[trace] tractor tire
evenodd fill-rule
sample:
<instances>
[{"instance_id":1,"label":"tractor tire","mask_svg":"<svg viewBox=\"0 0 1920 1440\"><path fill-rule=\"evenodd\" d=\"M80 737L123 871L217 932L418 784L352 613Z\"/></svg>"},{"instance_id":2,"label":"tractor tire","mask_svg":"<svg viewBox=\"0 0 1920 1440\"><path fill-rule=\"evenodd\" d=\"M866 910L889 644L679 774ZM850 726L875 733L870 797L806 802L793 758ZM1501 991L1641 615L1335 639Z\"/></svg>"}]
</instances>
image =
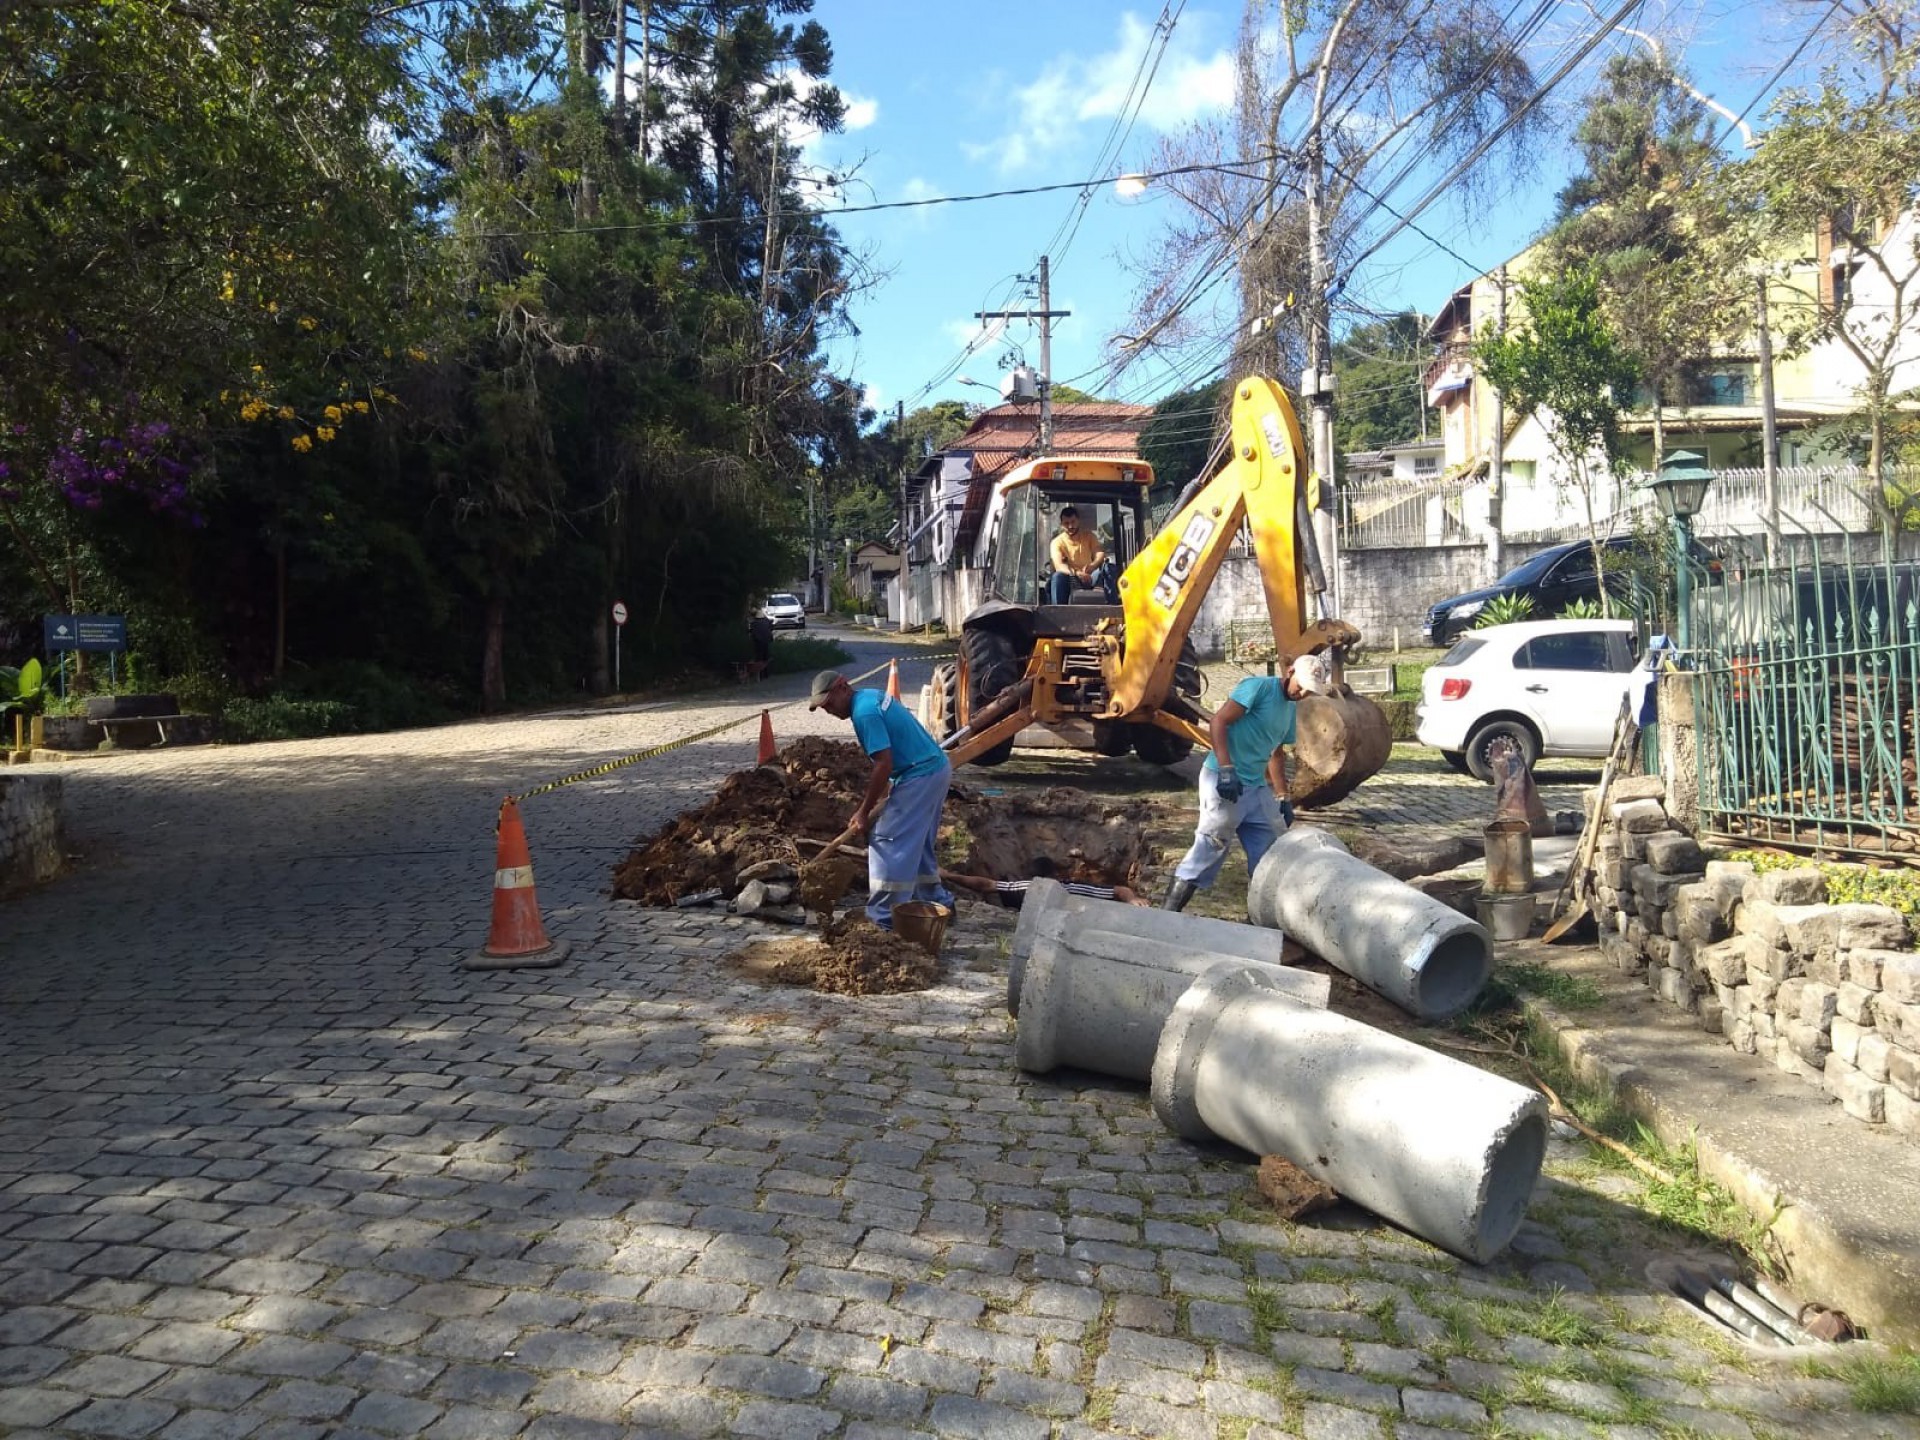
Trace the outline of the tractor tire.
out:
<instances>
[{"instance_id":1,"label":"tractor tire","mask_svg":"<svg viewBox=\"0 0 1920 1440\"><path fill-rule=\"evenodd\" d=\"M1132 727L1124 722L1096 721L1092 725L1095 749L1098 754L1112 758L1128 755L1133 747Z\"/></svg>"},{"instance_id":2,"label":"tractor tire","mask_svg":"<svg viewBox=\"0 0 1920 1440\"><path fill-rule=\"evenodd\" d=\"M935 739L943 744L959 727L958 687L959 683L957 666L951 662L938 665L933 671L930 683L930 729Z\"/></svg>"},{"instance_id":3,"label":"tractor tire","mask_svg":"<svg viewBox=\"0 0 1920 1440\"><path fill-rule=\"evenodd\" d=\"M1195 748L1194 741L1151 724L1134 724L1132 728L1133 748L1140 759L1147 763L1164 766L1176 764L1190 755ZM1204 687L1196 652L1189 637L1183 644L1173 675L1173 693L1197 708Z\"/></svg>"},{"instance_id":4,"label":"tractor tire","mask_svg":"<svg viewBox=\"0 0 1920 1440\"><path fill-rule=\"evenodd\" d=\"M997 631L983 628L963 631L962 658L966 673L969 713L974 715L1006 689L1018 682L1025 668L1011 638ZM1002 764L1011 757L1015 737L1010 737L974 757L972 763L986 767Z\"/></svg>"}]
</instances>

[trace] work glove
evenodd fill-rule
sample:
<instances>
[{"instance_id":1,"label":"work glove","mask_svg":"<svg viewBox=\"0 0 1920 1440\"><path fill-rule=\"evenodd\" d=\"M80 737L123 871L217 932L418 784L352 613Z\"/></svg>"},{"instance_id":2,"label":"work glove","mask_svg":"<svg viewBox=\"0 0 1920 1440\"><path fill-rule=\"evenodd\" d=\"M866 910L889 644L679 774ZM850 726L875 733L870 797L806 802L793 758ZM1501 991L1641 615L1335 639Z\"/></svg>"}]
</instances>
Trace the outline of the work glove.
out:
<instances>
[{"instance_id":1,"label":"work glove","mask_svg":"<svg viewBox=\"0 0 1920 1440\"><path fill-rule=\"evenodd\" d=\"M1219 769L1216 790L1220 798L1229 803L1236 803L1244 793L1244 787L1235 770L1231 765L1221 765Z\"/></svg>"},{"instance_id":2,"label":"work glove","mask_svg":"<svg viewBox=\"0 0 1920 1440\"><path fill-rule=\"evenodd\" d=\"M1278 799L1278 810L1283 823L1283 828L1290 829L1295 821L1295 811L1290 799L1282 797Z\"/></svg>"}]
</instances>

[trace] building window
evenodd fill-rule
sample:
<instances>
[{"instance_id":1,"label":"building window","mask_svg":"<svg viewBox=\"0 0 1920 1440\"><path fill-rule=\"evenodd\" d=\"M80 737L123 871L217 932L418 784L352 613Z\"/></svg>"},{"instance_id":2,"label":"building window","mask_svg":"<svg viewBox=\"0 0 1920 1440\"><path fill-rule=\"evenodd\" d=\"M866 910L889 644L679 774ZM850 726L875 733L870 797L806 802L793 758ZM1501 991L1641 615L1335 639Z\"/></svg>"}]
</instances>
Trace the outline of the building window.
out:
<instances>
[{"instance_id":1,"label":"building window","mask_svg":"<svg viewBox=\"0 0 1920 1440\"><path fill-rule=\"evenodd\" d=\"M1438 456L1416 456L1413 460L1413 469L1416 476L1425 476L1437 474L1439 466Z\"/></svg>"},{"instance_id":2,"label":"building window","mask_svg":"<svg viewBox=\"0 0 1920 1440\"><path fill-rule=\"evenodd\" d=\"M1752 363L1722 363L1690 368L1684 378L1684 392L1687 404L1695 406L1742 406L1752 403L1758 373Z\"/></svg>"}]
</instances>

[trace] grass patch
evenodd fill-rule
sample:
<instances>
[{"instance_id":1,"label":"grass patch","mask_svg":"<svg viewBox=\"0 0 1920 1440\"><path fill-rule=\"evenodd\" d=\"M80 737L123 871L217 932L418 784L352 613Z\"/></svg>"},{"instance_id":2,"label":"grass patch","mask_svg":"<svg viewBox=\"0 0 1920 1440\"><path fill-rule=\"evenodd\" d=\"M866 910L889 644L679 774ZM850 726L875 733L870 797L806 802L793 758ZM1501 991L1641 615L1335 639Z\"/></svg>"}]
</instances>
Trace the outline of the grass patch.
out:
<instances>
[{"instance_id":1,"label":"grass patch","mask_svg":"<svg viewBox=\"0 0 1920 1440\"><path fill-rule=\"evenodd\" d=\"M1288 1329L1288 1319L1284 1304L1271 1288L1263 1284L1250 1284L1247 1288L1250 1310L1258 1345L1264 1350L1274 1332Z\"/></svg>"},{"instance_id":2,"label":"grass patch","mask_svg":"<svg viewBox=\"0 0 1920 1440\"><path fill-rule=\"evenodd\" d=\"M1840 1377L1849 1384L1853 1406L1861 1412L1920 1415L1920 1355L1905 1354L1891 1357L1867 1356L1856 1359L1839 1369Z\"/></svg>"},{"instance_id":3,"label":"grass patch","mask_svg":"<svg viewBox=\"0 0 1920 1440\"><path fill-rule=\"evenodd\" d=\"M1563 973L1536 961L1503 961L1496 966L1474 1010L1478 1012L1502 1010L1518 1006L1520 996L1533 996L1559 1008L1574 1010L1593 1008L1602 1003L1604 996L1598 986L1588 979Z\"/></svg>"},{"instance_id":4,"label":"grass patch","mask_svg":"<svg viewBox=\"0 0 1920 1440\"><path fill-rule=\"evenodd\" d=\"M1404 1336L1399 1324L1397 1299L1387 1295L1365 1309L1362 1313L1375 1321L1379 1328L1382 1341L1388 1344L1397 1346L1403 1343Z\"/></svg>"}]
</instances>

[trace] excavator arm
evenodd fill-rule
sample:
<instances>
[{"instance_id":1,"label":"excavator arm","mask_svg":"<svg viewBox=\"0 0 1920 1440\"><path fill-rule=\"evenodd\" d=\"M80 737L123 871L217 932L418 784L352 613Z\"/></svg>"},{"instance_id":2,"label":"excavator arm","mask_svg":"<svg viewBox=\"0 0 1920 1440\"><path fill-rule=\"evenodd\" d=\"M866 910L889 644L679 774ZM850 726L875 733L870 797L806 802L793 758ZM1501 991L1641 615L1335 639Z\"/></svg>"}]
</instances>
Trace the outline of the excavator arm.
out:
<instances>
[{"instance_id":1,"label":"excavator arm","mask_svg":"<svg viewBox=\"0 0 1920 1440\"><path fill-rule=\"evenodd\" d=\"M1305 448L1296 416L1281 387L1272 380L1253 376L1236 385L1231 422L1231 448L1226 465L1191 494L1129 565L1120 580L1125 642L1102 657L1111 697L1103 718L1149 720L1208 745L1205 729L1166 709L1182 647L1243 521L1249 522L1277 651L1283 659L1358 642L1358 631L1338 620L1309 619L1308 584L1311 538L1301 480Z\"/></svg>"}]
</instances>

